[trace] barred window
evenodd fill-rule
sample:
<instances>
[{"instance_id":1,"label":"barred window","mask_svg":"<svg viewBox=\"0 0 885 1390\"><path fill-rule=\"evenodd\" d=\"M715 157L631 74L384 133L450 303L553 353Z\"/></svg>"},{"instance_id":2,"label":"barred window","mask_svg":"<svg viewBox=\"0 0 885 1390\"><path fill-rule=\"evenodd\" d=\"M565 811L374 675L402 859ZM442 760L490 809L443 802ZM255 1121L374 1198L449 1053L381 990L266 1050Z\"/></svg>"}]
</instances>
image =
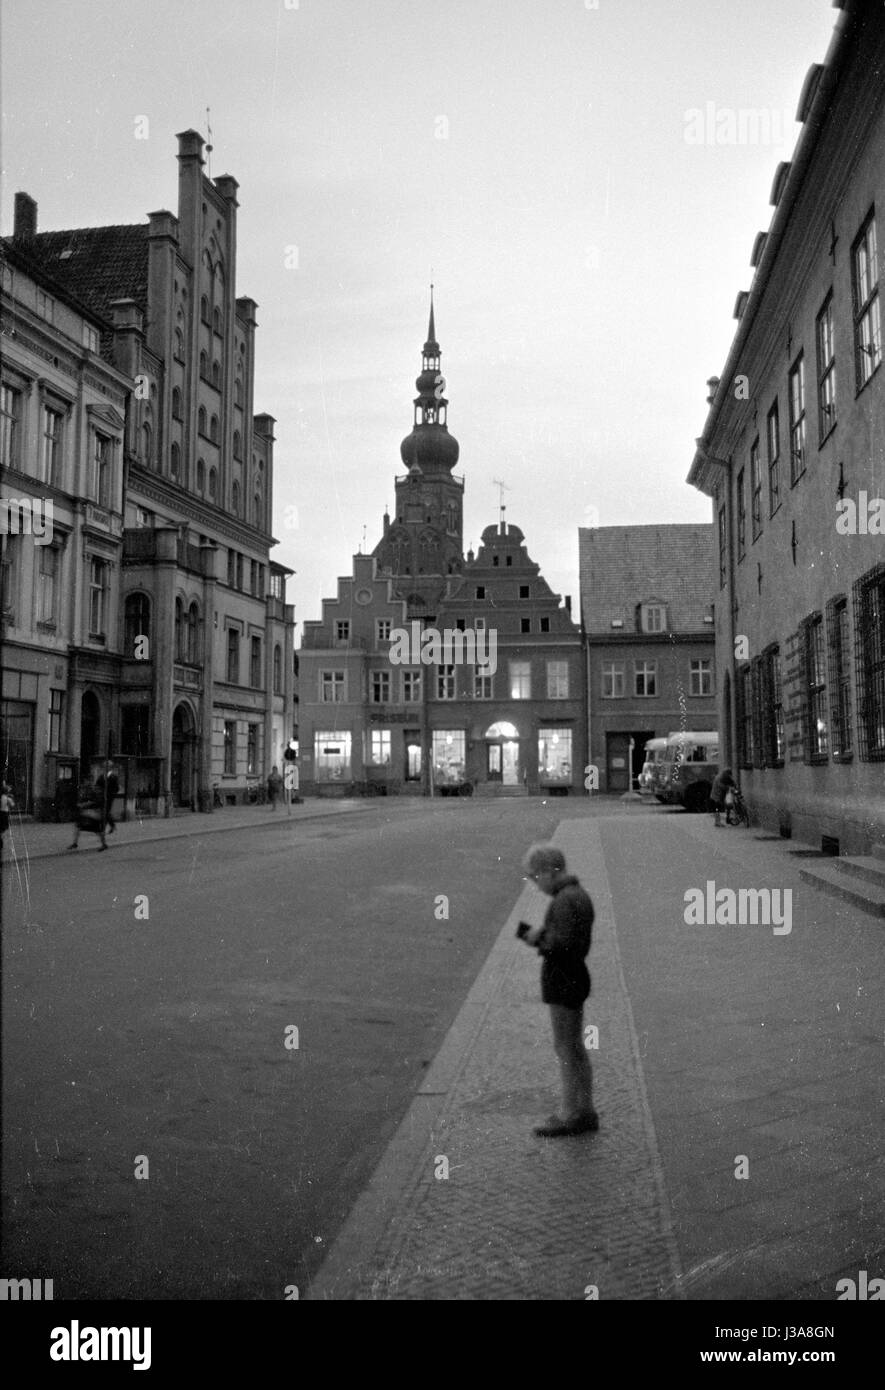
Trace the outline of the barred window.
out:
<instances>
[{"instance_id":1,"label":"barred window","mask_svg":"<svg viewBox=\"0 0 885 1390\"><path fill-rule=\"evenodd\" d=\"M738 671L737 687L738 761L741 768L752 768L754 759L753 736L753 715L752 670L751 665L747 664Z\"/></svg>"},{"instance_id":2,"label":"barred window","mask_svg":"<svg viewBox=\"0 0 885 1390\"><path fill-rule=\"evenodd\" d=\"M455 664L444 664L437 667L437 700L455 700Z\"/></svg>"},{"instance_id":3,"label":"barred window","mask_svg":"<svg viewBox=\"0 0 885 1390\"><path fill-rule=\"evenodd\" d=\"M809 617L802 625L804 654L805 734L805 761L811 763L825 760L828 754L828 729L824 648L824 630L822 614L818 613Z\"/></svg>"},{"instance_id":4,"label":"barred window","mask_svg":"<svg viewBox=\"0 0 885 1390\"><path fill-rule=\"evenodd\" d=\"M885 761L885 563L880 563L857 582L854 588L856 685L857 695L858 749L861 759L868 761Z\"/></svg>"},{"instance_id":5,"label":"barred window","mask_svg":"<svg viewBox=\"0 0 885 1390\"><path fill-rule=\"evenodd\" d=\"M390 703L391 695L391 672L386 670L374 670L371 676L371 701L375 704L385 704Z\"/></svg>"},{"instance_id":6,"label":"barred window","mask_svg":"<svg viewBox=\"0 0 885 1390\"><path fill-rule=\"evenodd\" d=\"M760 450L760 442L758 436L752 445L750 459L751 469L752 507L752 536L754 542L762 534L762 466Z\"/></svg>"},{"instance_id":7,"label":"barred window","mask_svg":"<svg viewBox=\"0 0 885 1390\"><path fill-rule=\"evenodd\" d=\"M827 605L827 622L829 663L831 748L834 760L845 761L851 760L853 739L850 680L850 640L849 619L847 599L840 595Z\"/></svg>"},{"instance_id":8,"label":"barred window","mask_svg":"<svg viewBox=\"0 0 885 1390\"><path fill-rule=\"evenodd\" d=\"M791 484L795 484L806 469L806 425L805 402L805 377L804 354L800 353L789 373L790 469Z\"/></svg>"},{"instance_id":9,"label":"barred window","mask_svg":"<svg viewBox=\"0 0 885 1390\"><path fill-rule=\"evenodd\" d=\"M762 659L762 719L761 724L763 765L774 767L783 766L785 753L785 733L780 656L779 646L773 646L764 651Z\"/></svg>"},{"instance_id":10,"label":"barred window","mask_svg":"<svg viewBox=\"0 0 885 1390\"><path fill-rule=\"evenodd\" d=\"M875 215L871 210L852 249L852 276L856 375L857 391L861 390L881 362L882 351L879 294L879 269L877 255Z\"/></svg>"},{"instance_id":11,"label":"barred window","mask_svg":"<svg viewBox=\"0 0 885 1390\"><path fill-rule=\"evenodd\" d=\"M817 326L818 388L818 417L819 439L821 444L836 425L836 392L835 341L833 299L831 290L818 316Z\"/></svg>"},{"instance_id":12,"label":"barred window","mask_svg":"<svg viewBox=\"0 0 885 1390\"><path fill-rule=\"evenodd\" d=\"M747 515L745 477L745 472L743 468L737 473L737 549L738 561L744 557L746 549L746 519Z\"/></svg>"},{"instance_id":13,"label":"barred window","mask_svg":"<svg viewBox=\"0 0 885 1390\"><path fill-rule=\"evenodd\" d=\"M780 439L779 426L779 407L776 399L769 411L767 419L767 455L769 482L769 505L770 515L774 514L780 505L779 484Z\"/></svg>"}]
</instances>

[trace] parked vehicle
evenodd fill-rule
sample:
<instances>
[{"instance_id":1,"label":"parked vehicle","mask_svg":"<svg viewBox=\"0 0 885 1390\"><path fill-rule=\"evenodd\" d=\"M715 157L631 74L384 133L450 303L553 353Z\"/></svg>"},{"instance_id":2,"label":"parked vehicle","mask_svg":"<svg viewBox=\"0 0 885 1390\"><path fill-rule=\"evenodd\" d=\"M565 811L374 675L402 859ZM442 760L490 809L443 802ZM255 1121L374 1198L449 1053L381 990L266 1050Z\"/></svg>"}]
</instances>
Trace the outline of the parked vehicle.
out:
<instances>
[{"instance_id":1,"label":"parked vehicle","mask_svg":"<svg viewBox=\"0 0 885 1390\"><path fill-rule=\"evenodd\" d=\"M658 769L658 788L655 794L663 803L684 806L688 811L699 812L707 809L713 781L718 771L719 745L718 733L709 731L682 731L669 737L663 758Z\"/></svg>"},{"instance_id":2,"label":"parked vehicle","mask_svg":"<svg viewBox=\"0 0 885 1390\"><path fill-rule=\"evenodd\" d=\"M661 764L668 740L664 737L649 739L644 746L645 760L638 780L640 794L652 794L654 790L656 768Z\"/></svg>"}]
</instances>

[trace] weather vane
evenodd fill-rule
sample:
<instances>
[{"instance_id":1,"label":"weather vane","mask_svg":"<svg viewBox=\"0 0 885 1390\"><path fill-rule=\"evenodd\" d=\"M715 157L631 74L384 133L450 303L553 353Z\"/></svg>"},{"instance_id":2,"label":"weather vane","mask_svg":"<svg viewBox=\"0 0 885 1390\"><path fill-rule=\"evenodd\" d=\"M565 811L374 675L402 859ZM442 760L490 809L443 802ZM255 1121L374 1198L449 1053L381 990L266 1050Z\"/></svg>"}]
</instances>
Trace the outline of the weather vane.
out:
<instances>
[{"instance_id":1,"label":"weather vane","mask_svg":"<svg viewBox=\"0 0 885 1390\"><path fill-rule=\"evenodd\" d=\"M506 508L503 498L504 492L511 490L503 480L493 479L493 484L498 487L499 491L500 524L504 524Z\"/></svg>"}]
</instances>

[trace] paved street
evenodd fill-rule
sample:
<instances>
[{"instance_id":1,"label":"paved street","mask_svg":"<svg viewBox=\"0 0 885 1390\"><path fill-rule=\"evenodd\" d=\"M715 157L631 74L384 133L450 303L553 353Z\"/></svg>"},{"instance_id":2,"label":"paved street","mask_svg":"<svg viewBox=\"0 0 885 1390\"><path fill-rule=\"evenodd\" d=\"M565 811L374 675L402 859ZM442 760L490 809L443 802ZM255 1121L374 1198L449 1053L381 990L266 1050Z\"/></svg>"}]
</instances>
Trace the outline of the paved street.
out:
<instances>
[{"instance_id":1,"label":"paved street","mask_svg":"<svg viewBox=\"0 0 885 1390\"><path fill-rule=\"evenodd\" d=\"M321 819L180 838L43 861L30 874L30 907L6 875L5 983L6 1271L55 1278L56 1297L281 1298L287 1284L314 1298L582 1299L593 1285L601 1298L834 1298L837 1278L885 1272L881 924L799 882L802 848L632 801L379 802ZM537 986L537 957L512 937L515 922L542 907L518 868L526 844L554 833L597 903L589 1021L600 1028L594 1064L601 1133L559 1143L534 1139L530 1126L556 1106L556 1069ZM793 889L791 928L685 924L684 894L711 879L719 886ZM286 1026L299 1027L298 1051L284 1048ZM449 921L433 915L439 894L449 897ZM136 920L134 900L147 895L149 920ZM139 1154L149 1158L149 1178L134 1179Z\"/></svg>"}]
</instances>

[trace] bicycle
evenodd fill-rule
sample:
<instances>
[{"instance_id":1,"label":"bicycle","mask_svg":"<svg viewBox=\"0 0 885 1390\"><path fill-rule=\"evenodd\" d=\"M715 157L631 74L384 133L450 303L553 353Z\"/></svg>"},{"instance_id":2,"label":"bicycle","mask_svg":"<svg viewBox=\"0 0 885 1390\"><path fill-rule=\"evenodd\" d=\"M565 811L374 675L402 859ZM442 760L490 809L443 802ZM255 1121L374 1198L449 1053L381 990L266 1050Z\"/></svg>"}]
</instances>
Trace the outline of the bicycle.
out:
<instances>
[{"instance_id":1,"label":"bicycle","mask_svg":"<svg viewBox=\"0 0 885 1390\"><path fill-rule=\"evenodd\" d=\"M742 826L749 828L750 818L739 788L735 787L732 790L733 801L731 805L726 807L726 824L733 824L738 827Z\"/></svg>"}]
</instances>

